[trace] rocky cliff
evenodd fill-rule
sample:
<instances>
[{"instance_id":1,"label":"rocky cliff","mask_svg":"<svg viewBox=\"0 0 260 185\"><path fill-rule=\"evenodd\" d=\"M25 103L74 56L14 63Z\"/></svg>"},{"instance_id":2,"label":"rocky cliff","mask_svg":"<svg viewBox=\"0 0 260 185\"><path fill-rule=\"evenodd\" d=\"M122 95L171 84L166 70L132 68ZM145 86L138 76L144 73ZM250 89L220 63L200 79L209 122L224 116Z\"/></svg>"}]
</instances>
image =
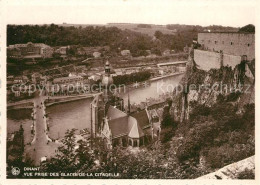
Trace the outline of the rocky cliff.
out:
<instances>
[{"instance_id":1,"label":"rocky cliff","mask_svg":"<svg viewBox=\"0 0 260 185\"><path fill-rule=\"evenodd\" d=\"M174 141L178 138L178 142L172 142L177 146L170 149L175 151L180 165L185 164L189 164L189 175L199 176L213 172L225 166L255 155L255 141L254 137L255 129L255 110L254 106L255 98L255 61L243 61L233 68L227 66L216 69L211 69L208 71L201 70L194 60L191 51L187 67L187 71L179 86L175 89L171 112L174 116L174 124L177 124L172 141ZM235 171L235 176L238 176Z\"/></svg>"},{"instance_id":2,"label":"rocky cliff","mask_svg":"<svg viewBox=\"0 0 260 185\"><path fill-rule=\"evenodd\" d=\"M239 64L233 69L230 67L225 66L218 69L211 69L208 71L201 70L194 60L193 51L191 51L189 57L187 67L187 71L179 86L174 92L174 109L175 119L181 122L189 119L190 113L196 104L204 105L210 107L217 102L218 99L224 99L230 101L230 103L236 104L239 108L239 111L243 111L243 106L246 104L254 103L255 89L255 60L251 61L243 61Z\"/></svg>"}]
</instances>

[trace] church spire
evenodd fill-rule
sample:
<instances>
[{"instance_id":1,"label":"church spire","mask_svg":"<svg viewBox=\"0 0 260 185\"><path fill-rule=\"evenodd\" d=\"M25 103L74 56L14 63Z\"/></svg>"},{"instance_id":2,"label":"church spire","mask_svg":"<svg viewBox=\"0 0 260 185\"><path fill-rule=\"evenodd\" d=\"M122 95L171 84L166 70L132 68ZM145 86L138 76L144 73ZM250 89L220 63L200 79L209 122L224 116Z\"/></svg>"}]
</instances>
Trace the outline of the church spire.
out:
<instances>
[{"instance_id":1,"label":"church spire","mask_svg":"<svg viewBox=\"0 0 260 185\"><path fill-rule=\"evenodd\" d=\"M130 114L131 112L131 107L130 100L129 91L128 93L128 108L127 113Z\"/></svg>"}]
</instances>

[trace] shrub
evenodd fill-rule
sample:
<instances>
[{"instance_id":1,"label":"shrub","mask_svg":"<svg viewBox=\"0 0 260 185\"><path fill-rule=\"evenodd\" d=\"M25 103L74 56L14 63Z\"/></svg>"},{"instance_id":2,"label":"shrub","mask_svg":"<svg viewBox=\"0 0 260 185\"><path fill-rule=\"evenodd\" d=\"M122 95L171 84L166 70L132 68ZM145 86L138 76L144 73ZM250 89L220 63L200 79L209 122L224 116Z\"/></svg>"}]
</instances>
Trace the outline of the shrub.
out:
<instances>
[{"instance_id":1,"label":"shrub","mask_svg":"<svg viewBox=\"0 0 260 185\"><path fill-rule=\"evenodd\" d=\"M191 121L195 119L199 116L201 115L202 116L206 116L210 115L211 109L208 107L204 105L199 105L195 107L190 115L190 117Z\"/></svg>"},{"instance_id":2,"label":"shrub","mask_svg":"<svg viewBox=\"0 0 260 185\"><path fill-rule=\"evenodd\" d=\"M248 170L247 167L244 171L239 173L237 177L239 179L255 179L255 174L253 170Z\"/></svg>"}]
</instances>

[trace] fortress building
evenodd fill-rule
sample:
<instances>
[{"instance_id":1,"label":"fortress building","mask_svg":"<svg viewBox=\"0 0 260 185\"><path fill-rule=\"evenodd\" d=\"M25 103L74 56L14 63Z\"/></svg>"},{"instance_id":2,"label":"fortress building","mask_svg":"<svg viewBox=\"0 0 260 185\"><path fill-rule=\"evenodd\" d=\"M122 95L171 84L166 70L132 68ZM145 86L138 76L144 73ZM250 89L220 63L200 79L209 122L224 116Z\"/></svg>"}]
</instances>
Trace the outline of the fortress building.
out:
<instances>
[{"instance_id":1,"label":"fortress building","mask_svg":"<svg viewBox=\"0 0 260 185\"><path fill-rule=\"evenodd\" d=\"M225 54L233 55L238 56L246 55L248 60L251 60L255 58L255 34L253 33L248 33L228 32L206 32L202 33L198 33L198 43L201 44L203 50L204 49L210 51L221 52L221 51Z\"/></svg>"},{"instance_id":2,"label":"fortress building","mask_svg":"<svg viewBox=\"0 0 260 185\"><path fill-rule=\"evenodd\" d=\"M249 62L255 60L255 34L253 33L226 32L204 32L202 33L198 33L198 44L201 46L197 49L194 49L194 59L196 63L201 69L205 70L209 70L213 68L219 68L222 66L229 66L233 68L237 65L241 63L241 61L247 61Z\"/></svg>"}]
</instances>

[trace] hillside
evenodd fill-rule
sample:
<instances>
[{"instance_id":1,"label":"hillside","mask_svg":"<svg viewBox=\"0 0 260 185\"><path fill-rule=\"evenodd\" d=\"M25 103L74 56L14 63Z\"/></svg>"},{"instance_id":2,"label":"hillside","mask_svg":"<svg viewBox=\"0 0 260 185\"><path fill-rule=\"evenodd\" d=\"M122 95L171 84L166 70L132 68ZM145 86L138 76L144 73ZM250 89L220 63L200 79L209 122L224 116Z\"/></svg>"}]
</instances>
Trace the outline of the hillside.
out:
<instances>
[{"instance_id":1,"label":"hillside","mask_svg":"<svg viewBox=\"0 0 260 185\"><path fill-rule=\"evenodd\" d=\"M116 27L122 30L128 30L144 34L151 36L154 36L155 32L159 31L163 34L172 35L176 35L176 33L185 32L199 32L207 30L216 31L221 31L219 32L227 31L236 32L240 29L234 27L215 25L206 26L192 25L176 24L158 25L154 24L150 24L124 23L118 23L98 24L69 24L65 23L63 24L59 24L59 26L69 27L71 26L79 28L80 27L84 28L90 26L95 26Z\"/></svg>"},{"instance_id":2,"label":"hillside","mask_svg":"<svg viewBox=\"0 0 260 185\"><path fill-rule=\"evenodd\" d=\"M155 32L158 31L162 32L164 34L175 35L177 32L177 30L171 30L166 27L166 25L162 25L144 24L133 24L121 23L123 24L117 23L110 23L105 26L110 27L116 27L122 30L130 30L136 32L143 33L141 34L146 34L150 36L154 36Z\"/></svg>"},{"instance_id":3,"label":"hillside","mask_svg":"<svg viewBox=\"0 0 260 185\"><path fill-rule=\"evenodd\" d=\"M254 73L254 61L242 62L232 70L231 67L223 67L219 69L212 69L206 72L198 69L195 62L191 56L189 68L181 83L185 90L177 95L172 102L176 105L172 109L173 116L177 125L174 136L171 140L179 140L176 144L176 155L180 162L194 164L201 169L197 168L193 173L207 173L212 172L226 165L233 163L251 156L255 154L255 105L254 101L255 91L254 87L255 85L254 78L250 77L249 73Z\"/></svg>"}]
</instances>

